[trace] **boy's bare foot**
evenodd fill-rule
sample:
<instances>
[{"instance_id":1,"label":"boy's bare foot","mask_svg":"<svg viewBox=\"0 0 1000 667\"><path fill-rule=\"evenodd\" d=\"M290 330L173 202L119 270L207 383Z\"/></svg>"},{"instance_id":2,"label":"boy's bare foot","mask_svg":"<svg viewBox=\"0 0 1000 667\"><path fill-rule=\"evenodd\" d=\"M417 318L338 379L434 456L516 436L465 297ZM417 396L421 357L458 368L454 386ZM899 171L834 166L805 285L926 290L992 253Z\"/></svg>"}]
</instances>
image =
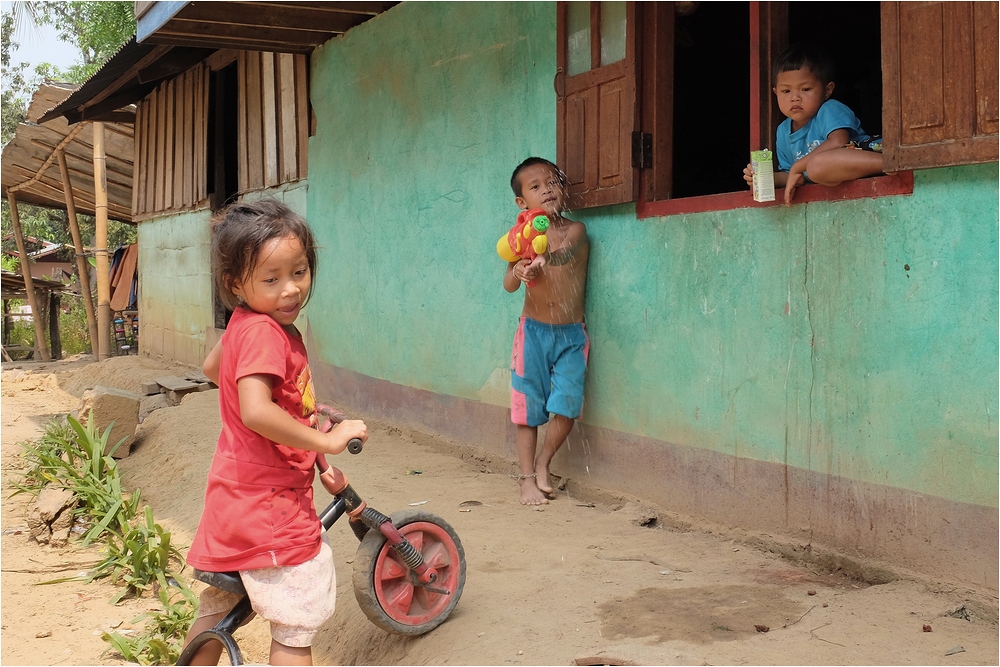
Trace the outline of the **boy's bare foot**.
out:
<instances>
[{"instance_id":1,"label":"boy's bare foot","mask_svg":"<svg viewBox=\"0 0 1000 667\"><path fill-rule=\"evenodd\" d=\"M548 504L548 500L536 484L534 474L530 475L519 475L518 480L521 490L521 496L520 501L522 505L530 506Z\"/></svg>"},{"instance_id":2,"label":"boy's bare foot","mask_svg":"<svg viewBox=\"0 0 1000 667\"><path fill-rule=\"evenodd\" d=\"M554 490L551 484L551 480L547 464L546 466L536 464L535 477L535 483L538 489L548 498L554 498Z\"/></svg>"}]
</instances>

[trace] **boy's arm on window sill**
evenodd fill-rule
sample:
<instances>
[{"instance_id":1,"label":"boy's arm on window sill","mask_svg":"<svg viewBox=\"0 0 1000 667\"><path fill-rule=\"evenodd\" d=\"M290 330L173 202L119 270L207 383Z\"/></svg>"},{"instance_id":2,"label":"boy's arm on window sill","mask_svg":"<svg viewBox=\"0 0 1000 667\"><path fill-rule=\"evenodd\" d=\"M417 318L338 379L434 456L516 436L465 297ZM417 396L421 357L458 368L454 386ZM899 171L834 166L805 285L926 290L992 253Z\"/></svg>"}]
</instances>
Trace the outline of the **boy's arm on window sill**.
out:
<instances>
[{"instance_id":1,"label":"boy's arm on window sill","mask_svg":"<svg viewBox=\"0 0 1000 667\"><path fill-rule=\"evenodd\" d=\"M749 190L723 193L685 198L638 202L636 212L639 219L745 208L764 208L774 206L784 206L783 195L784 184L779 185L778 178L787 179L787 172L775 172L776 202L754 202ZM829 186L810 184L799 186L793 205L819 201L837 201L898 195L910 195L913 191L913 171L902 171L897 173L867 177L847 182L837 186Z\"/></svg>"}]
</instances>

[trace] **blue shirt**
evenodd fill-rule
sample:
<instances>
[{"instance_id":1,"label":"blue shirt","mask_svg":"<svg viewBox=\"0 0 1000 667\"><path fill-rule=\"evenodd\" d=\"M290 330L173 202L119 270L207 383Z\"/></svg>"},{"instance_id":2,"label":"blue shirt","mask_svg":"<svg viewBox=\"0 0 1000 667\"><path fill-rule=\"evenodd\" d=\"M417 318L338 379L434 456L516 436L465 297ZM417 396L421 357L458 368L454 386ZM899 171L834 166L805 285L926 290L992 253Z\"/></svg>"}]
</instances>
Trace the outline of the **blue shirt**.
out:
<instances>
[{"instance_id":1,"label":"blue shirt","mask_svg":"<svg viewBox=\"0 0 1000 667\"><path fill-rule=\"evenodd\" d=\"M786 118L779 126L776 133L776 144L779 170L787 173L795 162L808 154L827 139L832 132L839 129L848 129L850 141L864 141L870 137L862 128L859 121L851 109L839 101L828 99L819 109L814 117L796 132L791 131L791 118Z\"/></svg>"}]
</instances>

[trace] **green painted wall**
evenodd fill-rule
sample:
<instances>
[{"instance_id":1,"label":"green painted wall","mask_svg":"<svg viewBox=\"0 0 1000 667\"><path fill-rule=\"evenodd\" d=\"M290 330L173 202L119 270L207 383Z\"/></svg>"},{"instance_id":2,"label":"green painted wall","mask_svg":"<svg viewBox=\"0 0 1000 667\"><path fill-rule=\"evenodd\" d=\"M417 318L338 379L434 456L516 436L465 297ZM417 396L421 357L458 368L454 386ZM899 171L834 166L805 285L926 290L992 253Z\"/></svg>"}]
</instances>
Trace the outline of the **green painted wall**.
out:
<instances>
[{"instance_id":1,"label":"green painted wall","mask_svg":"<svg viewBox=\"0 0 1000 667\"><path fill-rule=\"evenodd\" d=\"M144 354L160 355L186 363L201 365L204 358L206 329L213 326L210 255L209 211L201 210L175 214L143 221L138 224L139 272L140 351Z\"/></svg>"},{"instance_id":2,"label":"green painted wall","mask_svg":"<svg viewBox=\"0 0 1000 667\"><path fill-rule=\"evenodd\" d=\"M140 351L145 354L158 355L199 366L222 332L214 329L214 317L211 266L211 210L199 209L145 220L138 224L140 293ZM309 182L302 180L266 190L247 193L242 199L249 201L265 197L277 199L302 215L306 215L306 194Z\"/></svg>"},{"instance_id":3,"label":"green painted wall","mask_svg":"<svg viewBox=\"0 0 1000 667\"><path fill-rule=\"evenodd\" d=\"M593 342L585 418L588 424L706 450L934 495L951 501L998 506L998 330L997 165L917 171L913 195L636 220L632 205L582 212L594 242L588 293L588 326ZM312 359L398 384L501 406L508 401L510 344L522 299L501 289L504 266L493 247L517 213L508 183L512 168L527 155L555 156L555 5L550 3L404 3L314 52L311 95L319 129L310 142L308 215L323 246L315 302L308 310Z\"/></svg>"},{"instance_id":4,"label":"green painted wall","mask_svg":"<svg viewBox=\"0 0 1000 667\"><path fill-rule=\"evenodd\" d=\"M963 502L997 507L998 310L997 165L917 171L913 196L730 211L636 221L630 207L584 214L594 245L588 303L588 323L594 337L585 419L609 428L757 460L779 462L822 473L913 490Z\"/></svg>"},{"instance_id":5,"label":"green painted wall","mask_svg":"<svg viewBox=\"0 0 1000 667\"><path fill-rule=\"evenodd\" d=\"M326 248L319 269L317 299L332 299L329 310L310 309L310 323L324 331L317 354L325 361L379 378L447 394L505 404L509 393L508 357L512 323L520 311L520 303L503 293L495 244L517 214L508 180L515 165L528 154L552 154L556 119L552 99L555 5L543 3L404 3L319 49L313 59L311 94L318 130L310 142L309 217Z\"/></svg>"}]
</instances>

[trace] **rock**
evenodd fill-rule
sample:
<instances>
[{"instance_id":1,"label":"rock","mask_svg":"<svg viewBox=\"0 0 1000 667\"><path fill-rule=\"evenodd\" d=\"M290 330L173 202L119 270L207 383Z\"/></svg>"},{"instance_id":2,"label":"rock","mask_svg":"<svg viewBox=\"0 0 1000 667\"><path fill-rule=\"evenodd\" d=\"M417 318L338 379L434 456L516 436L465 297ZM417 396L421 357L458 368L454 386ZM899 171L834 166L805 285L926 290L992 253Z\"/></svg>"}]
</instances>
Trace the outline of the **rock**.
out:
<instances>
[{"instance_id":1,"label":"rock","mask_svg":"<svg viewBox=\"0 0 1000 667\"><path fill-rule=\"evenodd\" d=\"M114 423L104 454L109 454L116 444L124 438L123 444L112 454L116 458L124 458L129 455L135 435L135 430L139 422L139 414L141 398L137 393L99 385L84 392L79 413L81 422L86 422L92 413L96 428L102 433Z\"/></svg>"},{"instance_id":2,"label":"rock","mask_svg":"<svg viewBox=\"0 0 1000 667\"><path fill-rule=\"evenodd\" d=\"M72 509L76 504L75 498L71 505L67 507L58 514L50 524L51 536L49 542L50 545L56 547L64 547L68 542L70 532L74 522L74 518Z\"/></svg>"},{"instance_id":3,"label":"rock","mask_svg":"<svg viewBox=\"0 0 1000 667\"><path fill-rule=\"evenodd\" d=\"M39 494L36 500L35 505L41 519L48 523L52 522L68 507L74 507L76 503L72 491L62 488L46 486Z\"/></svg>"},{"instance_id":4,"label":"rock","mask_svg":"<svg viewBox=\"0 0 1000 667\"><path fill-rule=\"evenodd\" d=\"M138 421L142 423L149 414L155 410L167 407L169 407L169 402L166 394L156 393L153 395L148 395L141 399Z\"/></svg>"},{"instance_id":5,"label":"rock","mask_svg":"<svg viewBox=\"0 0 1000 667\"><path fill-rule=\"evenodd\" d=\"M67 543L69 534L73 521L73 509L76 505L76 498L70 490L49 486L42 490L28 514L27 519L30 536L40 543L55 546L63 546Z\"/></svg>"},{"instance_id":6,"label":"rock","mask_svg":"<svg viewBox=\"0 0 1000 667\"><path fill-rule=\"evenodd\" d=\"M197 388L197 383L191 381L186 379L175 376L163 376L156 378L155 381L164 389L170 391L176 391L180 392Z\"/></svg>"},{"instance_id":7,"label":"rock","mask_svg":"<svg viewBox=\"0 0 1000 667\"><path fill-rule=\"evenodd\" d=\"M155 381L141 383L140 391L143 395L148 396L159 394L161 388L159 384Z\"/></svg>"}]
</instances>

